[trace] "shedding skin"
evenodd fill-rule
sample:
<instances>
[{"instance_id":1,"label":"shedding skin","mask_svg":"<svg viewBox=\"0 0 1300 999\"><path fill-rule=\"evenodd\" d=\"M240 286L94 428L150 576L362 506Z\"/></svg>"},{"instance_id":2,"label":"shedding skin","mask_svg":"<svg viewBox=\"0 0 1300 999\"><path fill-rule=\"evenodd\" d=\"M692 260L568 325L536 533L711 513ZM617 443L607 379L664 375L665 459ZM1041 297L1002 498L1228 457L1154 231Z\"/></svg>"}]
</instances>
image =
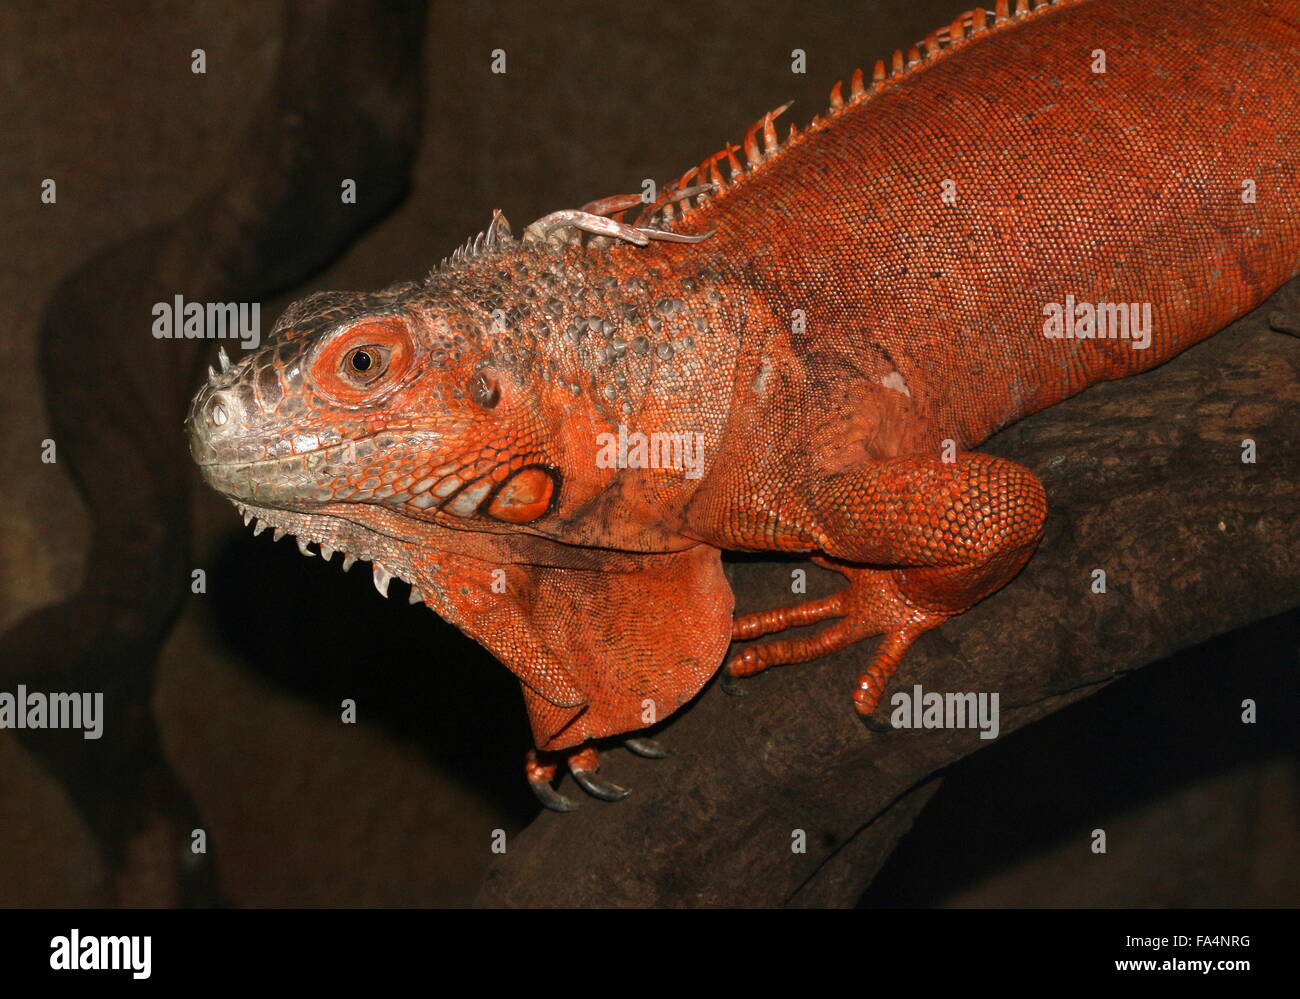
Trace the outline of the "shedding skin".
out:
<instances>
[{"instance_id":1,"label":"shedding skin","mask_svg":"<svg viewBox=\"0 0 1300 999\"><path fill-rule=\"evenodd\" d=\"M515 240L502 214L425 278L369 293L321 292L289 307L262 348L235 361L219 356L189 411L190 447L208 482L232 500L256 533L294 534L303 553L370 561L377 590L386 597L393 581L487 647L517 677L536 743L525 764L528 783L545 807L569 811L578 804L552 786L566 768L587 795L614 802L629 792L599 773L598 743L657 725L689 702L722 667L724 689L769 667L807 661L878 635L845 700L870 729L890 681L918 637L999 590L1021 570L1041 538L1049 503L1031 470L974 450L999 429L1100 382L1151 369L1246 313L1300 269L1300 0L998 3L959 16L915 45L831 88L828 109L779 144L775 109L662 189L653 205L626 194L544 216ZM833 596L737 616L719 555L724 549L802 554L843 574L847 585ZM629 751L659 759L663 748L632 736ZM1070 336L1044 318L1071 304ZM1106 52L1105 73L1093 68L1092 50Z\"/></svg>"}]
</instances>

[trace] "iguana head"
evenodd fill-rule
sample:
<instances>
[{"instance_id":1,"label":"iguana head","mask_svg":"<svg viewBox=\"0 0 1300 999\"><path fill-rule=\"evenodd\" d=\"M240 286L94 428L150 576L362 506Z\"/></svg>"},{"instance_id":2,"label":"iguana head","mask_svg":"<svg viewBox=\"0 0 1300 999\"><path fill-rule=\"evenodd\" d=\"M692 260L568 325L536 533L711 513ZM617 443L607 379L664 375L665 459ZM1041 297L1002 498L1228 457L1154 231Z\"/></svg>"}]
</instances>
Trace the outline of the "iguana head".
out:
<instances>
[{"instance_id":1,"label":"iguana head","mask_svg":"<svg viewBox=\"0 0 1300 999\"><path fill-rule=\"evenodd\" d=\"M423 302L405 285L374 294L317 293L288 309L262 348L212 377L193 399L188 421L192 452L209 482L234 500L300 511L343 501L377 503L417 519L431 519L442 513L462 519L486 517L512 523L528 522L544 513L554 493L545 474L530 474L526 467L545 463L542 428L527 385L496 365L480 324L452 307Z\"/></svg>"},{"instance_id":2,"label":"iguana head","mask_svg":"<svg viewBox=\"0 0 1300 999\"><path fill-rule=\"evenodd\" d=\"M371 294L318 293L289 308L261 349L213 374L192 401L188 424L192 453L208 483L235 502L248 519L257 518L305 539L369 557L366 533L418 535L422 522L482 529L528 523L542 518L556 501L560 483L536 397L515 366L502 365L481 322L450 304L426 299L410 284Z\"/></svg>"},{"instance_id":3,"label":"iguana head","mask_svg":"<svg viewBox=\"0 0 1300 999\"><path fill-rule=\"evenodd\" d=\"M208 483L235 503L244 515L306 540L371 559L380 551L403 577L410 553L382 549L402 538L427 550L463 540L463 535L536 534L566 542L636 550L665 550L661 538L638 535L633 511L614 519L603 514L598 496L627 493L617 482L620 472L597 462L598 439L625 424L657 428L678 422L692 431L695 397L716 414L727 370L710 368L700 354L707 331L704 303L694 309L654 288L607 252L572 243L546 219L517 242L498 215L490 229L421 283L403 283L375 293L319 292L289 307L259 349L211 374L192 402L187 422L192 454ZM630 473L648 502L693 484L672 470ZM578 220L618 234L627 226ZM575 213L557 213L568 227Z\"/></svg>"}]
</instances>

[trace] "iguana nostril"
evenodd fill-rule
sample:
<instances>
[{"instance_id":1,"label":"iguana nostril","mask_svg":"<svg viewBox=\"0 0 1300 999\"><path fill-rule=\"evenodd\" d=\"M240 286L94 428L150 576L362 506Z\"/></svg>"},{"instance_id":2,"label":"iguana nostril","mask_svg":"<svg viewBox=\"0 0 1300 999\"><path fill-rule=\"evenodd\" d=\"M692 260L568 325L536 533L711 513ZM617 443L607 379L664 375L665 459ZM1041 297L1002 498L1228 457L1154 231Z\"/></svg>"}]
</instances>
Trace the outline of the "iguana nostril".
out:
<instances>
[{"instance_id":1,"label":"iguana nostril","mask_svg":"<svg viewBox=\"0 0 1300 999\"><path fill-rule=\"evenodd\" d=\"M219 397L214 397L208 406L208 421L212 426L220 427L226 424L229 418L229 411L224 401Z\"/></svg>"}]
</instances>

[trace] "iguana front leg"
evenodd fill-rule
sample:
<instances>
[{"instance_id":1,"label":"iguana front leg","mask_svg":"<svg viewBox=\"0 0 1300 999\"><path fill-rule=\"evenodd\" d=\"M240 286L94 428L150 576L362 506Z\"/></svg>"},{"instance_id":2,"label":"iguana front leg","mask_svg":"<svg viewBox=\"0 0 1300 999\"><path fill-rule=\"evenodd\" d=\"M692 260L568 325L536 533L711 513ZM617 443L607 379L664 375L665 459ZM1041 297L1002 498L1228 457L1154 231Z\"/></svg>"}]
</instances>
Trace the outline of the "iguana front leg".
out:
<instances>
[{"instance_id":1,"label":"iguana front leg","mask_svg":"<svg viewBox=\"0 0 1300 999\"><path fill-rule=\"evenodd\" d=\"M855 709L866 720L875 709L908 647L917 637L999 589L1020 571L1040 539L1047 508L1045 491L1037 478L1022 466L991 456L968 452L949 462L934 457L901 457L871 463L817 479L807 493L805 522L810 525L804 537L828 558L817 559L849 577L849 587L828 598L738 617L733 624L733 639L746 639L831 618L841 619L810 637L761 643L733 654L725 669L730 678L751 675L769 666L811 660L875 634L885 636L853 691Z\"/></svg>"},{"instance_id":2,"label":"iguana front leg","mask_svg":"<svg viewBox=\"0 0 1300 999\"><path fill-rule=\"evenodd\" d=\"M733 603L717 549L700 543L679 551L648 554L539 549L532 554L535 561L574 559L568 567L516 561L495 562L447 549L458 540L449 536L441 549L416 559L414 584L424 602L484 644L519 678L535 741L527 755L525 773L534 795L549 809L568 812L578 805L551 787L563 764L586 793L606 801L618 801L630 792L595 776L600 766L594 743L653 726L687 702L714 676L727 648ZM632 737L623 742L631 752L650 758L663 758L668 752L649 739Z\"/></svg>"}]
</instances>

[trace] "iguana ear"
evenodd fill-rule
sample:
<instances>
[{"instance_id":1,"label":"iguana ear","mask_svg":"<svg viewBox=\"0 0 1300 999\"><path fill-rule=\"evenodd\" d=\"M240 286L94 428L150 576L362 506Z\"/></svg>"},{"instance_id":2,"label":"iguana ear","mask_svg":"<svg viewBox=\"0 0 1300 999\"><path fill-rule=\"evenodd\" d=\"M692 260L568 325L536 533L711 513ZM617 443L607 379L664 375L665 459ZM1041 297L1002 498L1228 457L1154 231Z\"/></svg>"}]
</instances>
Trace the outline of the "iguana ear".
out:
<instances>
[{"instance_id":1,"label":"iguana ear","mask_svg":"<svg viewBox=\"0 0 1300 999\"><path fill-rule=\"evenodd\" d=\"M426 603L496 655L521 680L538 748L554 749L645 727L668 716L692 698L715 672L729 644L733 596L721 568L720 551L699 544L682 552L611 558L613 569L561 568L513 564L495 565L465 555L442 552L433 555L436 565L420 566L416 580Z\"/></svg>"}]
</instances>

